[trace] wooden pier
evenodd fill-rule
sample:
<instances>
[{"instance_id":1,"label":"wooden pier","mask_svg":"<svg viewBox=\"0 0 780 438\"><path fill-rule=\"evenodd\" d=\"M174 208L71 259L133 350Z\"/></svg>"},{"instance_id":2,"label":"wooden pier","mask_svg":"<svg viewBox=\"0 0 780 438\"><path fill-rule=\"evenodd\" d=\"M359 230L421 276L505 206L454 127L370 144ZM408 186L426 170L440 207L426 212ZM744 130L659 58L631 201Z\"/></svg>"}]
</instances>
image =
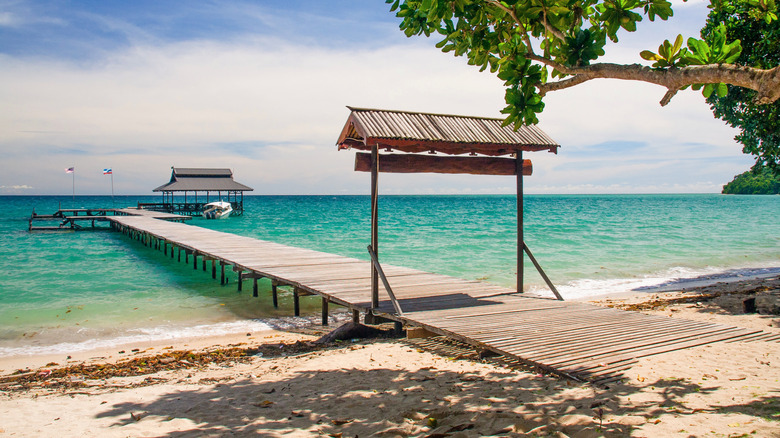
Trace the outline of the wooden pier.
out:
<instances>
[{"instance_id":1,"label":"wooden pier","mask_svg":"<svg viewBox=\"0 0 780 438\"><path fill-rule=\"evenodd\" d=\"M132 215L149 217L176 222L183 222L191 217L172 214L165 212L154 211L135 208L106 209L102 208L94 209L60 209L51 215L40 215L33 212L29 218L28 231L33 232L47 232L74 231L89 228L94 229L99 224L108 222L110 217Z\"/></svg>"},{"instance_id":2,"label":"wooden pier","mask_svg":"<svg viewBox=\"0 0 780 438\"><path fill-rule=\"evenodd\" d=\"M765 339L780 341L780 337L759 331L708 323L666 318L601 307L579 302L567 302L528 296L511 289L479 281L472 281L401 267L385 265L379 267L386 285L377 306L372 306L372 262L300 248L158 219L145 213L141 215L116 215L108 217L112 228L199 269L206 270L210 261L212 276L226 282L226 267L237 274L239 291L251 279L254 296L258 296L258 280L264 278L271 280L273 305L278 307L277 286L288 286L293 288L294 314L299 315L299 296L316 295L322 297L322 324L327 324L328 304L333 303L352 309L355 320L361 315L383 318L409 326L421 327L433 333L449 337L558 374L581 380L604 382L617 378L640 357L726 340Z\"/></svg>"}]
</instances>

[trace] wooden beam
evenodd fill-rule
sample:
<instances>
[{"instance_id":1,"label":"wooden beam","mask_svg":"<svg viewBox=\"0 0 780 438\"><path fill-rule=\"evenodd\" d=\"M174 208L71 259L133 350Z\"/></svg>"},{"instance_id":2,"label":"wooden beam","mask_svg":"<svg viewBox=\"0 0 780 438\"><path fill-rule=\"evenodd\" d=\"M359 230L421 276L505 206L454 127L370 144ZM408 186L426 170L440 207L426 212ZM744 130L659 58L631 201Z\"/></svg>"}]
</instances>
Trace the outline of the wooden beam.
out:
<instances>
[{"instance_id":1,"label":"wooden beam","mask_svg":"<svg viewBox=\"0 0 780 438\"><path fill-rule=\"evenodd\" d=\"M429 141L377 138L370 137L362 140L345 139L343 142L339 142L340 149L352 148L358 150L370 150L372 144L378 144L381 149L391 149L411 153L419 153L434 150L442 153L454 155L474 152L486 155L497 156L514 154L517 148L527 152L546 151L557 154L558 145L518 145L483 143L463 143L431 140Z\"/></svg>"},{"instance_id":2,"label":"wooden beam","mask_svg":"<svg viewBox=\"0 0 780 438\"><path fill-rule=\"evenodd\" d=\"M379 156L379 172L394 173L433 173L456 174L493 175L517 175L516 159L508 158L482 157L454 157L431 155L397 154L384 154ZM371 154L358 152L355 159L355 171L370 172L372 161ZM522 174L529 177L532 173L532 164L530 160L523 160Z\"/></svg>"}]
</instances>

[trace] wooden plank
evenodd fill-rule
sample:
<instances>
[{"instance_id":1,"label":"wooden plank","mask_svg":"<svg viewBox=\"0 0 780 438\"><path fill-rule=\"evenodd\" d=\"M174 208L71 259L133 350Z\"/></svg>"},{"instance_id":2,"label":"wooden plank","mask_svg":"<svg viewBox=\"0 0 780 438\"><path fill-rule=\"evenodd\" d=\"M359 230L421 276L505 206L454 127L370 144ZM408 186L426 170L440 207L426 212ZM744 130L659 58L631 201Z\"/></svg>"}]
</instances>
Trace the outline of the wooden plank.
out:
<instances>
[{"instance_id":1,"label":"wooden plank","mask_svg":"<svg viewBox=\"0 0 780 438\"><path fill-rule=\"evenodd\" d=\"M392 154L379 154L379 171L387 173L432 173L455 174L494 175L516 175L517 169L517 164L514 158L480 157L469 156L465 157L442 156L436 155ZM359 152L355 156L355 171L371 172L371 154ZM532 176L532 164L530 160L523 160L523 166L522 171L524 176Z\"/></svg>"},{"instance_id":2,"label":"wooden plank","mask_svg":"<svg viewBox=\"0 0 780 438\"><path fill-rule=\"evenodd\" d=\"M382 265L404 311L405 317L397 317L384 289L380 287L380 300L373 312L394 320L422 327L481 348L488 348L523 362L566 375L585 377L598 381L619 378L619 373L639 357L712 342L737 339L776 340L777 336L703 322L696 322L639 314L574 302L563 302L520 295L508 288L478 281L461 279L390 265ZM294 301L307 294L320 295L323 304L322 317L326 318L329 302L362 312L371 310L371 286L369 262L301 248L140 216L113 216L114 226L132 239L141 238L148 246L157 241L169 244L204 261L211 260L243 272L242 279L252 278L255 290L258 277L271 279L273 292L280 285L292 285Z\"/></svg>"}]
</instances>

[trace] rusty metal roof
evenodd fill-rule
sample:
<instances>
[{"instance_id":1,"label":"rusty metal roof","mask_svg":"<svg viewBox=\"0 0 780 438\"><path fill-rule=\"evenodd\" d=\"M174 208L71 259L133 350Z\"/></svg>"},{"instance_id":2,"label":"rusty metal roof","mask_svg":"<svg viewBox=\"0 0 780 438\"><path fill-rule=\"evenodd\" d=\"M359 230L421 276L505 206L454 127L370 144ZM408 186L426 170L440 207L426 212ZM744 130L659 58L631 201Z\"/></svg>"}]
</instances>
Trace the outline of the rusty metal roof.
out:
<instances>
[{"instance_id":1,"label":"rusty metal roof","mask_svg":"<svg viewBox=\"0 0 780 438\"><path fill-rule=\"evenodd\" d=\"M406 152L417 152L432 151L450 154L477 153L495 156L513 154L516 150L531 151L545 150L556 153L559 145L535 125L522 126L516 131L510 127L502 127L503 119L474 117L347 107L352 111L344 127L337 143L340 149L351 148L369 150L376 143L382 148L393 149Z\"/></svg>"},{"instance_id":2,"label":"rusty metal roof","mask_svg":"<svg viewBox=\"0 0 780 438\"><path fill-rule=\"evenodd\" d=\"M169 182L153 190L154 192L185 191L253 191L253 189L237 182L233 180L232 170L223 168L172 168L171 178Z\"/></svg>"}]
</instances>

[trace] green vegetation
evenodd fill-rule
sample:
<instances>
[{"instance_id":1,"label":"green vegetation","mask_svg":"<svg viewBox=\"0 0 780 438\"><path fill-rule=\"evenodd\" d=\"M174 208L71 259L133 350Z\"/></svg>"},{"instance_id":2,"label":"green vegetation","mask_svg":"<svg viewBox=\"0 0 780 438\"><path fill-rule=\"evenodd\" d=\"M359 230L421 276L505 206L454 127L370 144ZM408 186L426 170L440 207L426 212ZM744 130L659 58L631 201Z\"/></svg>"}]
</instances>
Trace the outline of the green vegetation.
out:
<instances>
[{"instance_id":1,"label":"green vegetation","mask_svg":"<svg viewBox=\"0 0 780 438\"><path fill-rule=\"evenodd\" d=\"M722 193L727 194L780 194L780 175L775 173L770 169L765 167L760 169L752 171L748 171L736 176L734 179L723 187Z\"/></svg>"},{"instance_id":2,"label":"green vegetation","mask_svg":"<svg viewBox=\"0 0 780 438\"><path fill-rule=\"evenodd\" d=\"M605 55L607 40L617 43L624 32L634 32L642 21L666 20L673 16L673 4L665 0L385 0L401 20L400 29L408 36L438 34L441 39L436 46L443 51L466 57L469 64L496 74L505 85L505 125L537 124L547 93L566 89L594 79L605 78L639 81L660 85L666 89L660 105L667 105L678 91L686 88L701 89L704 96L712 99L717 116L742 129L741 138L747 152L756 156L760 166L777 162L777 142L768 138L773 134L777 137L777 112L767 108L780 101L780 69L778 57L778 0L709 0L712 11L700 39L678 35L662 42L656 51L644 50L626 64L595 62ZM746 113L737 122L727 115L732 107L738 108L735 113ZM715 98L737 93L722 104ZM640 57L652 65L638 64Z\"/></svg>"},{"instance_id":3,"label":"green vegetation","mask_svg":"<svg viewBox=\"0 0 780 438\"><path fill-rule=\"evenodd\" d=\"M715 115L741 131L734 139L744 146L742 152L756 156L756 167L768 167L780 174L780 99L771 104L761 105L754 103L756 92L752 90L729 85L727 96L713 94L707 99ZM707 40L713 37L714 32L722 26L727 30L728 41L741 41L742 51L734 63L738 65L748 65L763 68L770 68L780 63L780 20L765 20L751 15L752 9L748 0L721 0L717 8L713 8L702 31L702 37Z\"/></svg>"}]
</instances>

